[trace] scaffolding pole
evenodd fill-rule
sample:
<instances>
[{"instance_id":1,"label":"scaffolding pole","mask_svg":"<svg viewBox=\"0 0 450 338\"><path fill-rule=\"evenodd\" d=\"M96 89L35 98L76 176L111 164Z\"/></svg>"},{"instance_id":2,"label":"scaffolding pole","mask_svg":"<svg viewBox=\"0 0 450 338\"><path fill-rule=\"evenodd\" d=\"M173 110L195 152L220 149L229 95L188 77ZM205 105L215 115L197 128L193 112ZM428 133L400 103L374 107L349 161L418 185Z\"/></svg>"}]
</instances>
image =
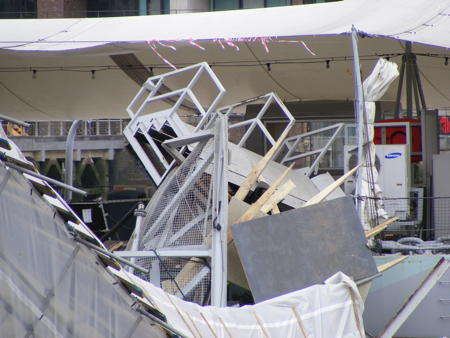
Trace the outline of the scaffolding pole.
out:
<instances>
[{"instance_id":1,"label":"scaffolding pole","mask_svg":"<svg viewBox=\"0 0 450 338\"><path fill-rule=\"evenodd\" d=\"M357 163L361 163L365 162L364 149L364 125L365 121L364 106L364 99L362 82L361 78L361 74L360 63L357 39L357 31L355 27L356 26L352 26L352 42L353 58L354 74L355 96L355 112L357 125L358 135L358 159ZM356 186L356 190L355 194L357 198L356 203L357 212L361 212L361 206L362 202L360 198L361 194L362 184L362 177L361 172L364 166L358 170Z\"/></svg>"},{"instance_id":2,"label":"scaffolding pole","mask_svg":"<svg viewBox=\"0 0 450 338\"><path fill-rule=\"evenodd\" d=\"M227 294L227 248L228 204L228 179L227 175L228 153L228 121L225 115L218 113L216 120L214 144L214 166L213 189L213 217L211 271L211 305L216 306L226 306Z\"/></svg>"}]
</instances>

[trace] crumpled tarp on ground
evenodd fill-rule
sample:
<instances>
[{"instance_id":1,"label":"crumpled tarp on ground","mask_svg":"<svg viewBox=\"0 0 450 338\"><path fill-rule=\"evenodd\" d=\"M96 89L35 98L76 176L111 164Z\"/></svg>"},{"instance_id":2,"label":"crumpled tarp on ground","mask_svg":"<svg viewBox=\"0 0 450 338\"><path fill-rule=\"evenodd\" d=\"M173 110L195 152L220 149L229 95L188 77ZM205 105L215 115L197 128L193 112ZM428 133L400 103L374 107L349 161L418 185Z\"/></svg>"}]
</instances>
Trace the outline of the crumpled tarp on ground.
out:
<instances>
[{"instance_id":1,"label":"crumpled tarp on ground","mask_svg":"<svg viewBox=\"0 0 450 338\"><path fill-rule=\"evenodd\" d=\"M161 289L123 270L117 273L142 289L146 297L160 312L164 313L169 324L188 337L285 337L293 338L299 337L365 337L362 315L364 305L354 281L340 271L328 279L324 284L316 285L256 304L239 308L229 307L221 308L210 306L200 306L194 303L184 301L167 293Z\"/></svg>"}]
</instances>

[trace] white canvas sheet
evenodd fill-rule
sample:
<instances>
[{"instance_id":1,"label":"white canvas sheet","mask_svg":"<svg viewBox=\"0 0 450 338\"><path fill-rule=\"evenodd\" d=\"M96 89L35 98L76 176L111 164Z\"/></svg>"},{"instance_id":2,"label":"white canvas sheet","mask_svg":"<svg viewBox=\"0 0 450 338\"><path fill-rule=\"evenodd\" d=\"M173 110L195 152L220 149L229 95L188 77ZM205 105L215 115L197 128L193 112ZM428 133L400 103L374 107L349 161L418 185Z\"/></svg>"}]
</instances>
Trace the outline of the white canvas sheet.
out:
<instances>
[{"instance_id":1,"label":"white canvas sheet","mask_svg":"<svg viewBox=\"0 0 450 338\"><path fill-rule=\"evenodd\" d=\"M358 174L361 175L361 195L374 199L364 199L361 204L361 212L363 216L361 220L365 231L370 230L370 225L378 222L377 217L388 218L387 213L381 204L382 200L375 200L375 198L382 198L382 192L378 182L378 171L375 165L375 146L373 142L374 134L374 127L376 108L375 102L381 99L388 89L390 85L399 75L398 69L396 64L387 60L380 58L375 66L373 71L366 79L363 84L364 100L364 109L365 119L359 118L367 122L366 130L368 146L365 148L367 152L365 165L359 170ZM372 214L370 210L376 210L376 214Z\"/></svg>"},{"instance_id":2,"label":"white canvas sheet","mask_svg":"<svg viewBox=\"0 0 450 338\"><path fill-rule=\"evenodd\" d=\"M153 305L167 317L168 323L188 337L290 337L365 337L362 319L363 303L356 286L350 278L340 272L332 276L322 285L317 285L250 306L238 308L229 307L221 308L209 306L202 306L184 301L168 294L161 289L122 270L119 275L142 288L145 296Z\"/></svg>"},{"instance_id":3,"label":"white canvas sheet","mask_svg":"<svg viewBox=\"0 0 450 338\"><path fill-rule=\"evenodd\" d=\"M113 54L134 53L141 62L158 74L171 70L166 60L178 68L207 60L227 89L224 105L274 91L285 101L312 100L350 100L354 98L351 43L349 35L352 25L370 37L358 39L363 74L368 76L379 55L391 54L391 60L400 65L405 41L413 41L412 52L419 53L417 58L428 108L450 109L450 66L445 66L444 61L450 47L450 0L346 0L330 3L233 11L134 17L71 19L0 20L0 99L0 113L25 120L81 119L126 117L125 109L139 88L108 56ZM397 87L395 82L382 99L395 100ZM208 86L203 86L201 95L207 99L215 96ZM97 70L95 79L91 79L91 70ZM36 78L32 78L32 69L37 69ZM440 55L440 57L429 57L424 54ZM330 67L326 69L326 60L330 60Z\"/></svg>"},{"instance_id":4,"label":"white canvas sheet","mask_svg":"<svg viewBox=\"0 0 450 338\"><path fill-rule=\"evenodd\" d=\"M0 20L0 46L20 50L68 50L98 46L106 44L125 44L161 40L165 41L227 39L269 37L290 37L349 34L352 24L359 30L373 36L389 37L443 47L450 47L450 0L348 0L339 2L315 5L306 5L219 12L211 12L170 15L106 18L72 19Z\"/></svg>"}]
</instances>

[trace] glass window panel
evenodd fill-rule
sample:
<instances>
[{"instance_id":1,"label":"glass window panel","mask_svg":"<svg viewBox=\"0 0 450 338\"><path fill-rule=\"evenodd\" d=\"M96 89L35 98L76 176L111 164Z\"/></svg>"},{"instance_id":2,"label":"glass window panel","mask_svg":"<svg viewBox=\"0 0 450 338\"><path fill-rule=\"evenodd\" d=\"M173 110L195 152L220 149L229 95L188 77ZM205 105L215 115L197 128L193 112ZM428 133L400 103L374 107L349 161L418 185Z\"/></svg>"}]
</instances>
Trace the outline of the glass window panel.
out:
<instances>
[{"instance_id":1,"label":"glass window panel","mask_svg":"<svg viewBox=\"0 0 450 338\"><path fill-rule=\"evenodd\" d=\"M139 0L88 0L87 3L87 16L92 17L118 16L124 16L139 15Z\"/></svg>"},{"instance_id":2,"label":"glass window panel","mask_svg":"<svg viewBox=\"0 0 450 338\"><path fill-rule=\"evenodd\" d=\"M5 18L35 18L37 17L36 13L37 9L36 0L0 0L0 19Z\"/></svg>"},{"instance_id":3,"label":"glass window panel","mask_svg":"<svg viewBox=\"0 0 450 338\"><path fill-rule=\"evenodd\" d=\"M240 1L238 0L214 0L214 10L220 11L221 10L228 10L239 9L240 7Z\"/></svg>"},{"instance_id":4,"label":"glass window panel","mask_svg":"<svg viewBox=\"0 0 450 338\"><path fill-rule=\"evenodd\" d=\"M247 9L248 8L260 8L264 7L264 0L243 0L243 8Z\"/></svg>"},{"instance_id":5,"label":"glass window panel","mask_svg":"<svg viewBox=\"0 0 450 338\"><path fill-rule=\"evenodd\" d=\"M291 1L289 0L266 0L266 7L284 6L291 5Z\"/></svg>"}]
</instances>

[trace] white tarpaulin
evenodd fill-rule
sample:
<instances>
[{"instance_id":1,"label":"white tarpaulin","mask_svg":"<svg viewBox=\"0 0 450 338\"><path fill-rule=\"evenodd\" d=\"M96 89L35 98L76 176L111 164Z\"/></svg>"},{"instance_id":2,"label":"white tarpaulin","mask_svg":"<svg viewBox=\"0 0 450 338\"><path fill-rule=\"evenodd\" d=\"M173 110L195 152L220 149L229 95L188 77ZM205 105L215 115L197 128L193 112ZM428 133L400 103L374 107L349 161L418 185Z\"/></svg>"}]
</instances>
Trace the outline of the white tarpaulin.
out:
<instances>
[{"instance_id":1,"label":"white tarpaulin","mask_svg":"<svg viewBox=\"0 0 450 338\"><path fill-rule=\"evenodd\" d=\"M20 20L0 20L0 46L20 50L36 51L41 50L52 50L57 51L106 45L111 44L108 48L101 50L108 52L117 51L130 43L145 43L149 41L177 41L271 37L288 37L349 34L352 24L360 31L372 36L381 36L450 48L450 0L347 0L339 2L324 4L278 7L263 9L152 16L78 19ZM90 51L95 54L99 51ZM133 49L134 45L127 48Z\"/></svg>"},{"instance_id":2,"label":"white tarpaulin","mask_svg":"<svg viewBox=\"0 0 450 338\"><path fill-rule=\"evenodd\" d=\"M373 142L374 134L374 127L376 107L375 102L381 99L388 89L390 84L399 76L397 65L384 59L379 59L373 71L366 79L363 84L364 98L365 107L363 112L366 116L362 120L366 122L364 130L366 137L364 141L368 143L365 148L366 154L366 160L364 166L358 171L361 176L361 188L360 192L361 196L371 197L363 200L361 204L361 211L364 216L361 221L365 230L370 230L372 221L377 222L378 220L376 216L387 218L387 213L380 204L380 199L376 202L375 198L382 198L382 192L378 182L378 172L375 163L375 147ZM371 214L370 210L376 208L376 215ZM371 203L376 203L373 208L369 207Z\"/></svg>"},{"instance_id":3,"label":"white tarpaulin","mask_svg":"<svg viewBox=\"0 0 450 338\"><path fill-rule=\"evenodd\" d=\"M140 287L143 291L145 298L162 313L167 317L167 322L177 330L189 337L287 337L292 338L299 337L365 337L362 319L363 303L355 283L343 273L339 272L332 276L322 285L316 285L259 303L254 305L237 308L233 307L224 307L200 306L194 303L186 302L139 278L123 270L119 271L109 268L111 272L120 278Z\"/></svg>"},{"instance_id":4,"label":"white tarpaulin","mask_svg":"<svg viewBox=\"0 0 450 338\"><path fill-rule=\"evenodd\" d=\"M153 16L107 18L0 20L0 113L24 119L65 119L125 116L125 108L139 86L126 75L109 56L117 54L133 53L147 69L158 75L170 69L169 63L178 67L205 61L209 63L228 90L224 105L273 91L286 101L311 100L351 100L354 96L351 44L349 34L353 25L367 37L358 39L363 74L367 76L381 54L399 64L404 50L404 41L413 41L412 51L416 53L427 103L430 108L450 108L450 95L447 90L450 86L450 67L445 65L445 57L450 55L447 50L450 46L450 0L348 0L333 3L215 12ZM394 84L384 96L384 100L395 100L396 92ZM202 95L208 98L214 96L207 86Z\"/></svg>"}]
</instances>

